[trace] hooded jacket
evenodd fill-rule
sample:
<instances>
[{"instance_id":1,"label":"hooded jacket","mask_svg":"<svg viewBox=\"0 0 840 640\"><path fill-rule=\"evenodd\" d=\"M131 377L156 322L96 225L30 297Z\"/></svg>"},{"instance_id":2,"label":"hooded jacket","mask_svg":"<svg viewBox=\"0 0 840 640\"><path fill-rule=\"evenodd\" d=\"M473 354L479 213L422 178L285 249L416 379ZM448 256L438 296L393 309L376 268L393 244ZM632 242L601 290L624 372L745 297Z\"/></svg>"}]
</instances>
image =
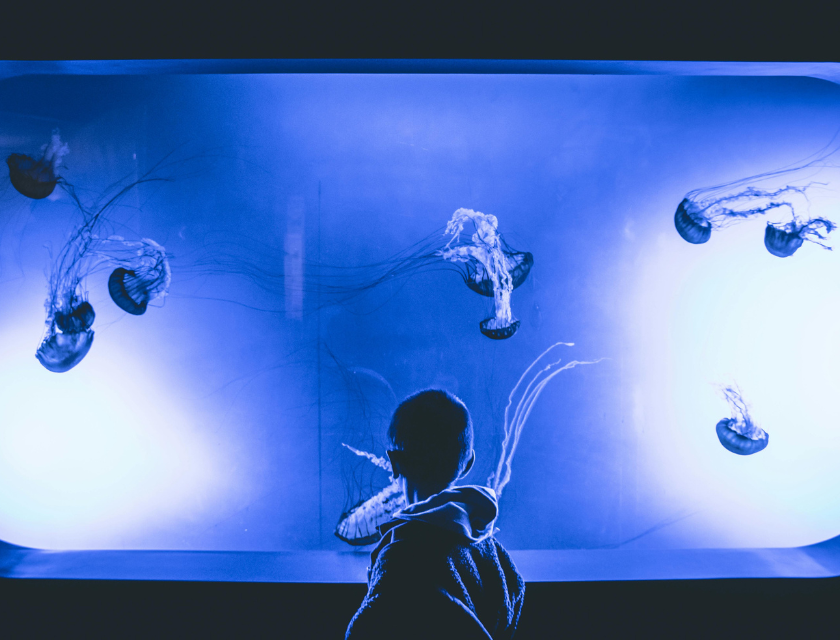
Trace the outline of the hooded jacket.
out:
<instances>
[{"instance_id":1,"label":"hooded jacket","mask_svg":"<svg viewBox=\"0 0 840 640\"><path fill-rule=\"evenodd\" d=\"M347 629L345 640L362 640L378 638L407 638L506 640L513 637L523 604L525 585L507 552L493 536L498 507L494 492L487 487L463 486L451 488L404 508L390 521L380 527L382 538L371 554L367 594Z\"/></svg>"}]
</instances>

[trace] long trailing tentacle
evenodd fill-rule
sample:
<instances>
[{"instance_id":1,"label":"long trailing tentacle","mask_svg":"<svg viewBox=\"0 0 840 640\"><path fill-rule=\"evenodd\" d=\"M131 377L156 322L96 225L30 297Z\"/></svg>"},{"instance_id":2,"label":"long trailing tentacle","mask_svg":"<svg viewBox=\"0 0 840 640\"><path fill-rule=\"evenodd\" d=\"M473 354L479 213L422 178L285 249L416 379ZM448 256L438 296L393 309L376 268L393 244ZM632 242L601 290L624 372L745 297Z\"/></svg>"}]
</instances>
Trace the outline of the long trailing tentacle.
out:
<instances>
[{"instance_id":1,"label":"long trailing tentacle","mask_svg":"<svg viewBox=\"0 0 840 640\"><path fill-rule=\"evenodd\" d=\"M558 346L573 346L573 343L558 342L551 346L536 358L520 377L510 394L504 417L504 429L505 435L502 445L502 449L497 467L488 480L499 498L510 478L512 469L512 460L518 446L522 431L538 398L550 380L563 371L573 368L579 365L593 364L600 362L603 358L592 361L570 361L560 368L553 371L550 370L562 361L559 358L540 369L527 384L515 408L513 419L509 420L509 411L515 395L528 375L541 359Z\"/></svg>"}]
</instances>

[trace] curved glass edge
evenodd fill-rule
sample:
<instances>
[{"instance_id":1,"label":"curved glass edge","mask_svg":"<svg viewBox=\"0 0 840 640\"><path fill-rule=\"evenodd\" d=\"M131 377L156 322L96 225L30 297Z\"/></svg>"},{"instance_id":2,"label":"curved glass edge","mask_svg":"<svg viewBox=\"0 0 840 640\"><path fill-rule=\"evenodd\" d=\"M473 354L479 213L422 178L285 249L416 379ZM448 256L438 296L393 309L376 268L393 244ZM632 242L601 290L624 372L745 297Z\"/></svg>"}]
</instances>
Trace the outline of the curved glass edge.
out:
<instances>
[{"instance_id":1,"label":"curved glass edge","mask_svg":"<svg viewBox=\"0 0 840 640\"><path fill-rule=\"evenodd\" d=\"M380 73L395 74L418 73L441 74L573 74L596 75L678 75L721 76L806 76L840 83L840 62L745 62L649 61L523 60L365 59L200 59L177 60L87 60L65 61L0 61L0 79L26 75L157 75L180 74L259 74L282 73Z\"/></svg>"},{"instance_id":2,"label":"curved glass edge","mask_svg":"<svg viewBox=\"0 0 840 640\"><path fill-rule=\"evenodd\" d=\"M291 583L364 583L369 559L368 553L323 551L270 552L178 551L48 551L0 543L0 578L37 579L196 581ZM619 581L748 578L827 578L840 576L840 540L839 536L817 544L790 548L636 550L511 550L510 554L526 582Z\"/></svg>"}]
</instances>

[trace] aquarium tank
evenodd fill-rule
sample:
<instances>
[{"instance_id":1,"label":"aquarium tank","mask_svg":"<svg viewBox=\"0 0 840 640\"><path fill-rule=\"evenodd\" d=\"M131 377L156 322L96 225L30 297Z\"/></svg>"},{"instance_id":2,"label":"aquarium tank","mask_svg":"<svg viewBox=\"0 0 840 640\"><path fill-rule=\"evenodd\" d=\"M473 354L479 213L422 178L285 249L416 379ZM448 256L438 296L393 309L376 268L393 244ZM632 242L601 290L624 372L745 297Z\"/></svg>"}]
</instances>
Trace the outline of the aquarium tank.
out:
<instances>
[{"instance_id":1,"label":"aquarium tank","mask_svg":"<svg viewBox=\"0 0 840 640\"><path fill-rule=\"evenodd\" d=\"M548 565L542 579L609 577L593 558L703 557L736 558L740 550L805 549L840 536L840 403L840 256L832 250L840 217L840 90L838 69L685 63L495 64L253 61L166 61L155 63L7 63L0 75L0 144L6 164L0 178L0 533L7 553L60 552L227 552L241 558L328 558L335 576L351 565L361 578L379 526L405 505L386 458L388 421L400 400L421 389L443 389L463 400L473 416L476 463L462 483L492 487L501 503L496 535L529 577ZM654 577L694 576L677 562Z\"/></svg>"}]
</instances>

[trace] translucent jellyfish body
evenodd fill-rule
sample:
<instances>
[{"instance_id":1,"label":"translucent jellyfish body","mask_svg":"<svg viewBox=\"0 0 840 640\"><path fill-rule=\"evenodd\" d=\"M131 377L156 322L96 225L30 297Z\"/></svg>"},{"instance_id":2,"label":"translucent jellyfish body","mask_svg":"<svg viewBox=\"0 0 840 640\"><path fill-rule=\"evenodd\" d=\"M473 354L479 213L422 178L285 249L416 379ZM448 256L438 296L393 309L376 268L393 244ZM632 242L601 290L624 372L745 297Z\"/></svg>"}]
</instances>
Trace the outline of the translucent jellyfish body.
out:
<instances>
[{"instance_id":1,"label":"translucent jellyfish body","mask_svg":"<svg viewBox=\"0 0 840 640\"><path fill-rule=\"evenodd\" d=\"M721 444L729 451L738 455L751 455L761 451L766 448L769 442L769 435L751 420L748 406L742 397L740 389L735 386L722 386L721 391L730 406L732 417L721 419L716 426L716 433Z\"/></svg>"},{"instance_id":2,"label":"translucent jellyfish body","mask_svg":"<svg viewBox=\"0 0 840 640\"><path fill-rule=\"evenodd\" d=\"M91 328L96 315L91 304L77 295L75 286L74 289L61 291L55 300L51 296L47 301L47 329L44 337L36 352L36 358L50 372L63 373L73 368L86 356L92 345L94 334Z\"/></svg>"},{"instance_id":3,"label":"translucent jellyfish body","mask_svg":"<svg viewBox=\"0 0 840 640\"><path fill-rule=\"evenodd\" d=\"M390 520L396 512L406 506L405 497L399 483L391 476L389 484L379 492L369 498L360 501L348 511L341 514L338 524L334 533L339 539L353 546L362 546L374 543L381 538L378 527ZM342 443L347 448L354 453L369 460L375 465L392 474L392 469L388 460Z\"/></svg>"},{"instance_id":4,"label":"translucent jellyfish body","mask_svg":"<svg viewBox=\"0 0 840 640\"><path fill-rule=\"evenodd\" d=\"M439 254L445 261L473 264L467 284L474 283L470 288L484 294L492 290L496 314L480 322L480 330L485 336L499 340L512 337L521 323L511 314L510 299L515 284L510 269L517 270L521 282L525 280L533 263L533 256L524 253L519 257L505 254L504 247L498 231L498 220L494 215L486 214L469 209L461 208L456 211L448 223L444 234L452 236ZM466 222L472 222L476 230L469 242L452 245L459 240Z\"/></svg>"},{"instance_id":5,"label":"translucent jellyfish body","mask_svg":"<svg viewBox=\"0 0 840 640\"><path fill-rule=\"evenodd\" d=\"M93 342L94 334L92 330L75 333L65 333L53 331L44 338L36 353L36 358L49 371L57 373L64 373L79 364L89 351Z\"/></svg>"},{"instance_id":6,"label":"translucent jellyfish body","mask_svg":"<svg viewBox=\"0 0 840 640\"><path fill-rule=\"evenodd\" d=\"M688 198L684 198L679 205L675 214L674 222L677 230L681 237L688 242L694 244L701 244L707 242L711 236L712 227L710 222L704 218L701 211L697 209Z\"/></svg>"},{"instance_id":7,"label":"translucent jellyfish body","mask_svg":"<svg viewBox=\"0 0 840 640\"><path fill-rule=\"evenodd\" d=\"M111 236L106 242L106 246L111 246L111 254L123 256L119 258L110 258L125 265L116 268L109 277L108 286L110 296L116 305L131 315L141 315L145 313L148 303L167 295L171 281L171 271L164 248L151 239L145 238L138 242L129 242L118 236Z\"/></svg>"},{"instance_id":8,"label":"translucent jellyfish body","mask_svg":"<svg viewBox=\"0 0 840 640\"><path fill-rule=\"evenodd\" d=\"M389 485L373 496L360 502L347 512L342 514L335 532L336 537L353 546L362 546L371 544L379 540L381 536L377 528L390 520L396 512L406 506L404 494L398 482L392 481Z\"/></svg>"},{"instance_id":9,"label":"translucent jellyfish body","mask_svg":"<svg viewBox=\"0 0 840 640\"><path fill-rule=\"evenodd\" d=\"M24 196L34 199L42 199L51 195L59 181L56 170L69 149L67 144L61 141L59 131L54 130L50 142L42 147L43 154L41 158L37 160L27 155L14 153L7 157L7 164L9 168L10 180L15 189Z\"/></svg>"},{"instance_id":10,"label":"translucent jellyfish body","mask_svg":"<svg viewBox=\"0 0 840 640\"><path fill-rule=\"evenodd\" d=\"M778 257L791 257L803 244L807 240L829 250L831 248L820 242L826 239L827 235L835 229L836 225L832 221L822 218L817 218L805 223L800 223L796 219L784 225L775 225L769 222L766 227L764 240L765 246L770 253Z\"/></svg>"}]
</instances>

